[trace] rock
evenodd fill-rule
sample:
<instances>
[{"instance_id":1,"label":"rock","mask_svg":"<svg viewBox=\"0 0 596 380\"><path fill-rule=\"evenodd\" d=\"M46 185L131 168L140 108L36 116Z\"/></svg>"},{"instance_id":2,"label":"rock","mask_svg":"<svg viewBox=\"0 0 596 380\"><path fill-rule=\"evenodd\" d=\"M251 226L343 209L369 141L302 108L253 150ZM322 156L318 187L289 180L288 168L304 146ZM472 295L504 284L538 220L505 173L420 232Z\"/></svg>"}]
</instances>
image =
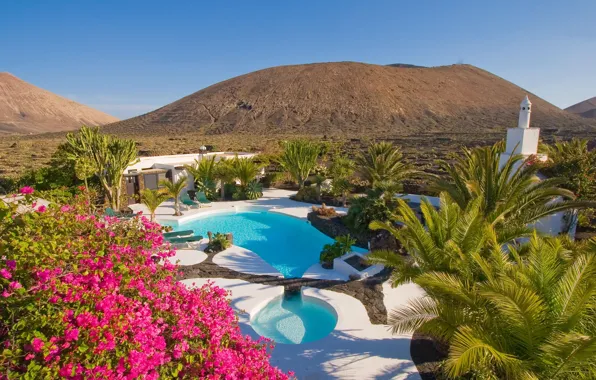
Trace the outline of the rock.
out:
<instances>
[{"instance_id":1,"label":"rock","mask_svg":"<svg viewBox=\"0 0 596 380\"><path fill-rule=\"evenodd\" d=\"M368 248L368 238L363 234L356 233L350 230L341 220L342 216L338 215L329 217L319 215L315 212L311 212L307 215L307 219L310 221L311 225L326 235L332 238L349 234L357 240L356 245L362 248Z\"/></svg>"},{"instance_id":2,"label":"rock","mask_svg":"<svg viewBox=\"0 0 596 380\"><path fill-rule=\"evenodd\" d=\"M385 230L378 230L375 234L370 241L370 251L381 250L390 250L396 252L402 252L402 246L392 234Z\"/></svg>"}]
</instances>

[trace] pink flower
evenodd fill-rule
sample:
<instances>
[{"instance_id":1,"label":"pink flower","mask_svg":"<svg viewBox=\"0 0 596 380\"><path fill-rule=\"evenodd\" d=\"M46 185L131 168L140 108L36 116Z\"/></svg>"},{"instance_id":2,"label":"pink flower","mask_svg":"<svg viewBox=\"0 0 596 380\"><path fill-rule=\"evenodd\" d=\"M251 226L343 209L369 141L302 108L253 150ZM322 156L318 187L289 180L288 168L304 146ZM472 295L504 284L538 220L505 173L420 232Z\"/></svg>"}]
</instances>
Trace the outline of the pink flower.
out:
<instances>
[{"instance_id":1,"label":"pink flower","mask_svg":"<svg viewBox=\"0 0 596 380\"><path fill-rule=\"evenodd\" d=\"M34 190L32 187L28 186L25 186L20 189L20 193L24 195L33 194Z\"/></svg>"},{"instance_id":2,"label":"pink flower","mask_svg":"<svg viewBox=\"0 0 596 380\"><path fill-rule=\"evenodd\" d=\"M5 277L3 278L8 279L12 278L12 276L10 272L5 268L1 268L3 269L0 269L0 276Z\"/></svg>"},{"instance_id":3,"label":"pink flower","mask_svg":"<svg viewBox=\"0 0 596 380\"><path fill-rule=\"evenodd\" d=\"M64 336L67 341L73 341L78 340L79 334L79 330L75 328L75 329L68 330L66 331Z\"/></svg>"},{"instance_id":4,"label":"pink flower","mask_svg":"<svg viewBox=\"0 0 596 380\"><path fill-rule=\"evenodd\" d=\"M14 281L9 284L10 289L18 289L22 288L22 286L19 282L15 281Z\"/></svg>"},{"instance_id":5,"label":"pink flower","mask_svg":"<svg viewBox=\"0 0 596 380\"><path fill-rule=\"evenodd\" d=\"M60 209L61 212L68 212L72 210L72 207L68 205L63 205Z\"/></svg>"},{"instance_id":6,"label":"pink flower","mask_svg":"<svg viewBox=\"0 0 596 380\"><path fill-rule=\"evenodd\" d=\"M44 205L42 205L38 207L37 210L40 213L42 213L46 211L47 209L48 208Z\"/></svg>"},{"instance_id":7,"label":"pink flower","mask_svg":"<svg viewBox=\"0 0 596 380\"><path fill-rule=\"evenodd\" d=\"M40 352L44 345L44 342L39 338L34 338L31 343L34 351L36 352Z\"/></svg>"},{"instance_id":8,"label":"pink flower","mask_svg":"<svg viewBox=\"0 0 596 380\"><path fill-rule=\"evenodd\" d=\"M14 260L8 260L6 261L6 265L7 265L9 269L14 270L16 269L16 261Z\"/></svg>"}]
</instances>

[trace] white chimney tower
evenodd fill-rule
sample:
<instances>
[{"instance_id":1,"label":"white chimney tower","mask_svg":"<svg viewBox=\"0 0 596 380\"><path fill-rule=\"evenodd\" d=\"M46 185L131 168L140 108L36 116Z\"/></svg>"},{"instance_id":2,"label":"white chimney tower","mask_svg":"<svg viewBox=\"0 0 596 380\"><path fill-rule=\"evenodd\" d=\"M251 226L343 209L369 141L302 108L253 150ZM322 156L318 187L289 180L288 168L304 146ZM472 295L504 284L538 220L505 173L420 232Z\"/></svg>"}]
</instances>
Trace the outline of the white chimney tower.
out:
<instances>
[{"instance_id":1,"label":"white chimney tower","mask_svg":"<svg viewBox=\"0 0 596 380\"><path fill-rule=\"evenodd\" d=\"M540 131L540 128L530 128L531 103L528 97L526 96L520 105L520 110L517 128L509 128L507 132L506 148L504 153L501 154L500 161L500 166L502 167L512 155L520 154L526 157L537 154Z\"/></svg>"}]
</instances>

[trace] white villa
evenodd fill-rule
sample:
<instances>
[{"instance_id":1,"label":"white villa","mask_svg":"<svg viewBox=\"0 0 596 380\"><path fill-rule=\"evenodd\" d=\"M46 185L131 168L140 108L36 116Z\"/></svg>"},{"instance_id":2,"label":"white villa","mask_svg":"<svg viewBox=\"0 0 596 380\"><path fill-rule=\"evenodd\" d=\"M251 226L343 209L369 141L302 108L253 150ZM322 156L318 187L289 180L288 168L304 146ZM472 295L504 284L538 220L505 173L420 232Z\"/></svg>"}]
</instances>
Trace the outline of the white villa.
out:
<instances>
[{"instance_id":1,"label":"white villa","mask_svg":"<svg viewBox=\"0 0 596 380\"><path fill-rule=\"evenodd\" d=\"M127 167L124 172L124 182L130 205L138 202L138 196L143 189L157 189L161 180L168 179L172 181L176 181L182 176L188 176L187 186L187 190L194 190L194 183L192 175L185 170L185 165L193 165L198 161L215 156L217 162L223 158L230 159L235 157L242 158L253 158L257 153L237 152L206 152L204 153L198 153L144 157L140 157L136 163Z\"/></svg>"}]
</instances>

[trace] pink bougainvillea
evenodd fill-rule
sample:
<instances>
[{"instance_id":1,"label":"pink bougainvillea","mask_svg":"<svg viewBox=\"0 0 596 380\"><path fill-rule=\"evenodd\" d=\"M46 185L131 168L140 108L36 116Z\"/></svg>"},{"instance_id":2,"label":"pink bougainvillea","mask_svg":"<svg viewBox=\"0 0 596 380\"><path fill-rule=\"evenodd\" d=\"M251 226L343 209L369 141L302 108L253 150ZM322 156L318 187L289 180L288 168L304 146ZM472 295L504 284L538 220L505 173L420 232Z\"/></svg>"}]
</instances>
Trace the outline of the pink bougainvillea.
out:
<instances>
[{"instance_id":1,"label":"pink bougainvillea","mask_svg":"<svg viewBox=\"0 0 596 380\"><path fill-rule=\"evenodd\" d=\"M124 222L114 218L99 219L84 212L85 206L81 203L67 206L51 206L42 212L33 212L15 216L15 209L0 208L0 246L4 248L0 263L0 285L3 298L0 310L0 343L4 349L0 362L1 373L8 378L129 379L187 378L236 379L285 379L292 374L286 374L269 364L271 342L264 339L255 341L241 333L226 291L210 284L192 290L176 281L177 268L164 259L173 255L173 251L164 248L160 227L143 217Z\"/></svg>"},{"instance_id":2,"label":"pink bougainvillea","mask_svg":"<svg viewBox=\"0 0 596 380\"><path fill-rule=\"evenodd\" d=\"M28 186L23 186L19 191L22 195L26 195L33 194L34 190L32 187Z\"/></svg>"}]
</instances>

